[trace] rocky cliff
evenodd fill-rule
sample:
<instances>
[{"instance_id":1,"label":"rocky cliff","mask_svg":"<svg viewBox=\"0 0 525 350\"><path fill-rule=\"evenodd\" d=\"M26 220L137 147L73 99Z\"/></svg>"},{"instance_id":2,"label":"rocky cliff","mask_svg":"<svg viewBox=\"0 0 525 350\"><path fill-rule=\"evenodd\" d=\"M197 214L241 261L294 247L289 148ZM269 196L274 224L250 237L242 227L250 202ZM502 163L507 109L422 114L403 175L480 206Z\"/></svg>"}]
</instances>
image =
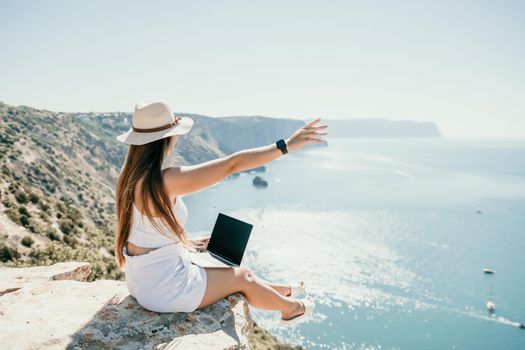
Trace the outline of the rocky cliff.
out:
<instances>
[{"instance_id":1,"label":"rocky cliff","mask_svg":"<svg viewBox=\"0 0 525 350\"><path fill-rule=\"evenodd\" d=\"M85 281L91 273L91 265L86 262L65 262L47 266L20 268L0 268L0 344L3 349L248 349L248 337L252 334L254 325L245 299L241 293L233 294L214 304L191 313L159 313L148 311L141 307L129 293L123 281L101 279L91 282Z\"/></svg>"}]
</instances>

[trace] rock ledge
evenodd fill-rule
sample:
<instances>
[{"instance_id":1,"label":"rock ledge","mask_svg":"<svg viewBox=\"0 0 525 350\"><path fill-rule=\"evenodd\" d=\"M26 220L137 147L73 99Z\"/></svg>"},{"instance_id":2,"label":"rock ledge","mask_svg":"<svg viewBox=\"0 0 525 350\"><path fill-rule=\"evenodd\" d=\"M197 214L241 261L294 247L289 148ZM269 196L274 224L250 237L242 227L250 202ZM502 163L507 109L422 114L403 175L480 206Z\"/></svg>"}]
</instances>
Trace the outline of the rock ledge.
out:
<instances>
[{"instance_id":1,"label":"rock ledge","mask_svg":"<svg viewBox=\"0 0 525 350\"><path fill-rule=\"evenodd\" d=\"M106 280L86 281L91 271L91 265L86 262L76 262L72 261L53 265L24 268L0 268L0 344L7 349L227 349L248 349L248 337L253 330L253 323L246 300L241 293L233 294L214 304L191 313L157 313L143 309L129 293L124 281Z\"/></svg>"}]
</instances>

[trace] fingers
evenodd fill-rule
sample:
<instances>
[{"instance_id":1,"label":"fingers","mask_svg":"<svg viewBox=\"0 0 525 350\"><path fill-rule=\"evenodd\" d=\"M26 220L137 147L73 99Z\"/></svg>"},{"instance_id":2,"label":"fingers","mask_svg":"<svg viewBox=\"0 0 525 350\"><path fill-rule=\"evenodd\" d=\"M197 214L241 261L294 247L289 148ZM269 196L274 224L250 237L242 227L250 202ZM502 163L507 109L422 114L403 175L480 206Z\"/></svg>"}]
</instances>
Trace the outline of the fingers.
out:
<instances>
[{"instance_id":1,"label":"fingers","mask_svg":"<svg viewBox=\"0 0 525 350\"><path fill-rule=\"evenodd\" d=\"M312 131L308 131L306 133L305 131L304 137L308 140L312 141L317 141L321 142L326 140L321 138L320 137L327 135L327 132L320 132Z\"/></svg>"},{"instance_id":2,"label":"fingers","mask_svg":"<svg viewBox=\"0 0 525 350\"><path fill-rule=\"evenodd\" d=\"M198 241L198 243L200 246L204 246L208 244L209 242L209 240L207 239L203 240Z\"/></svg>"},{"instance_id":3,"label":"fingers","mask_svg":"<svg viewBox=\"0 0 525 350\"><path fill-rule=\"evenodd\" d=\"M315 124L315 123L319 122L321 118L318 118L306 124L303 128L309 128Z\"/></svg>"},{"instance_id":4,"label":"fingers","mask_svg":"<svg viewBox=\"0 0 525 350\"><path fill-rule=\"evenodd\" d=\"M327 135L327 132L318 132L318 130L327 128L329 126L325 125L321 125L317 126L312 126L307 129L303 129L302 135L303 133L307 139L322 142L320 141L324 141L323 139L319 139L314 137L315 136L322 136ZM320 120L320 118L319 118L308 124L311 124L316 121Z\"/></svg>"},{"instance_id":5,"label":"fingers","mask_svg":"<svg viewBox=\"0 0 525 350\"><path fill-rule=\"evenodd\" d=\"M302 129L302 134L310 134L314 133L320 135L325 135L328 133L324 132L318 132L318 130L323 129L327 126L322 126L320 127L314 127L306 129Z\"/></svg>"},{"instance_id":6,"label":"fingers","mask_svg":"<svg viewBox=\"0 0 525 350\"><path fill-rule=\"evenodd\" d=\"M203 238L198 241L198 245L200 248L205 250L207 247L210 239L208 236L207 238Z\"/></svg>"},{"instance_id":7,"label":"fingers","mask_svg":"<svg viewBox=\"0 0 525 350\"><path fill-rule=\"evenodd\" d=\"M303 133L305 134L309 134L307 135L312 136L312 134L319 135L325 135L328 133L326 132L318 132L314 130L308 130Z\"/></svg>"},{"instance_id":8,"label":"fingers","mask_svg":"<svg viewBox=\"0 0 525 350\"><path fill-rule=\"evenodd\" d=\"M207 238L199 238L194 240L195 245L199 247L207 246L207 245L209 241L209 237Z\"/></svg>"}]
</instances>

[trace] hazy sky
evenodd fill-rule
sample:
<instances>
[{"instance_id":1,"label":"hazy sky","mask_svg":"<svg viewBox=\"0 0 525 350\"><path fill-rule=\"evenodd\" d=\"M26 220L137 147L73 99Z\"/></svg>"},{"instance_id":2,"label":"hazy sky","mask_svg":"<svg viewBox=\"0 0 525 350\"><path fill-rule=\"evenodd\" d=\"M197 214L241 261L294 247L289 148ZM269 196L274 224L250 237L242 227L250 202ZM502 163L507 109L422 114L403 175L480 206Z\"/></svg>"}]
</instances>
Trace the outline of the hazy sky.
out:
<instances>
[{"instance_id":1,"label":"hazy sky","mask_svg":"<svg viewBox=\"0 0 525 350\"><path fill-rule=\"evenodd\" d=\"M285 1L46 1L0 1L0 101L14 105L24 105L58 111L132 111L137 100L158 97L168 99L174 112L198 113L212 116L255 115L308 119L320 118L354 118L371 117L436 121L446 137L525 137L525 1L372 1Z\"/></svg>"}]
</instances>

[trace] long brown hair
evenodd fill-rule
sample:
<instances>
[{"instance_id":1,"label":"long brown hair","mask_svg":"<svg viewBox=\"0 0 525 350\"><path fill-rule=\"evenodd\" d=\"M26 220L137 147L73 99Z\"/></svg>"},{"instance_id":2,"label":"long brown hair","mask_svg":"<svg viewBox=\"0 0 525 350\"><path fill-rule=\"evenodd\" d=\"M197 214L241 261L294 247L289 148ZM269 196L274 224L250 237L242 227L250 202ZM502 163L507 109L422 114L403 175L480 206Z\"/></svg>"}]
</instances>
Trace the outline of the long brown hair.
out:
<instances>
[{"instance_id":1,"label":"long brown hair","mask_svg":"<svg viewBox=\"0 0 525 350\"><path fill-rule=\"evenodd\" d=\"M163 185L161 168L163 161L174 138L167 137L142 145L129 145L125 161L118 178L116 189L116 215L117 219L115 243L115 255L119 270L124 271L125 259L122 251L128 239L132 221L132 214L134 202L134 196L137 183L144 176L141 192L143 211L157 230L161 233L165 233L153 216L148 204L151 200L154 209L165 226L192 251L195 247L189 240L183 227L177 220L172 210L173 204L166 193Z\"/></svg>"}]
</instances>

